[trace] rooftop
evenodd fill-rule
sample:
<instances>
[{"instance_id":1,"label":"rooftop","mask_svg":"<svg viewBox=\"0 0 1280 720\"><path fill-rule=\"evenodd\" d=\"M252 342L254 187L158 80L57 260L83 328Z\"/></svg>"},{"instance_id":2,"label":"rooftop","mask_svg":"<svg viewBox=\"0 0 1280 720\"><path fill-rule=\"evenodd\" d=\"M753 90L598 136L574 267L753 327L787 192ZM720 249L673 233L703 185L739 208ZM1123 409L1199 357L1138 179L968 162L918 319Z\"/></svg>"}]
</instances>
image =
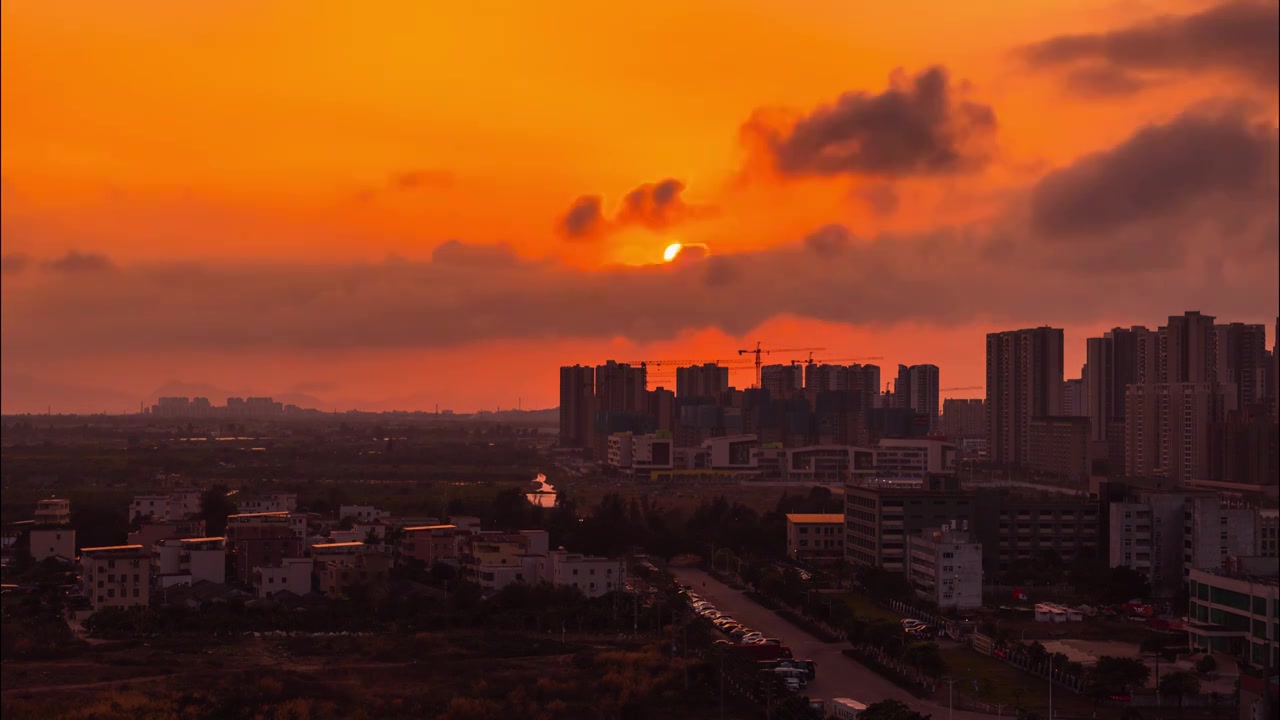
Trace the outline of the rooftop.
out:
<instances>
[{"instance_id":1,"label":"rooftop","mask_svg":"<svg viewBox=\"0 0 1280 720\"><path fill-rule=\"evenodd\" d=\"M438 524L436 525L428 525L408 527L404 527L402 531L406 532L425 531L433 530L456 529L456 525L448 524Z\"/></svg>"},{"instance_id":2,"label":"rooftop","mask_svg":"<svg viewBox=\"0 0 1280 720\"><path fill-rule=\"evenodd\" d=\"M186 543L198 543L220 541L225 541L226 537L221 536L217 537L205 537L185 538L179 539L179 542Z\"/></svg>"},{"instance_id":3,"label":"rooftop","mask_svg":"<svg viewBox=\"0 0 1280 720\"><path fill-rule=\"evenodd\" d=\"M229 515L227 520L260 517L288 517L289 513L286 511L276 511L272 512L245 513Z\"/></svg>"},{"instance_id":4,"label":"rooftop","mask_svg":"<svg viewBox=\"0 0 1280 720\"><path fill-rule=\"evenodd\" d=\"M348 542L321 543L310 546L314 549L334 549L341 548L362 547L366 544L362 542L354 541Z\"/></svg>"},{"instance_id":5,"label":"rooftop","mask_svg":"<svg viewBox=\"0 0 1280 720\"><path fill-rule=\"evenodd\" d=\"M103 553L118 553L122 554L135 553L150 555L141 544L133 545L103 546L102 547L82 548L82 554Z\"/></svg>"},{"instance_id":6,"label":"rooftop","mask_svg":"<svg viewBox=\"0 0 1280 720\"><path fill-rule=\"evenodd\" d=\"M844 521L844 515L836 513L827 514L823 513L796 513L796 514L786 514L787 521L796 524L842 524Z\"/></svg>"}]
</instances>

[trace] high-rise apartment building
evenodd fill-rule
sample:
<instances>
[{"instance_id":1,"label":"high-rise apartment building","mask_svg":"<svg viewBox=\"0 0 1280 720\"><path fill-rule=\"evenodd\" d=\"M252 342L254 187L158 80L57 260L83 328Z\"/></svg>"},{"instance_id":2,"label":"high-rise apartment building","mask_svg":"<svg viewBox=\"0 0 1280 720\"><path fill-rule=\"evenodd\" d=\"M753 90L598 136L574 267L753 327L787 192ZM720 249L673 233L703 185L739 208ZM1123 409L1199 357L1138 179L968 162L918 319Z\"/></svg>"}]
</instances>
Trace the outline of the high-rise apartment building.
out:
<instances>
[{"instance_id":1,"label":"high-rise apartment building","mask_svg":"<svg viewBox=\"0 0 1280 720\"><path fill-rule=\"evenodd\" d=\"M1217 380L1220 384L1233 386L1235 391L1235 409L1242 409L1249 405L1265 402L1268 396L1266 382L1268 373L1265 340L1265 326L1261 324L1230 323L1216 325L1215 332Z\"/></svg>"},{"instance_id":2,"label":"high-rise apartment building","mask_svg":"<svg viewBox=\"0 0 1280 720\"><path fill-rule=\"evenodd\" d=\"M1217 333L1213 317L1203 315L1197 311L1188 311L1182 315L1169 317L1167 326L1159 328L1159 383L1201 383L1218 381L1217 364Z\"/></svg>"},{"instance_id":3,"label":"high-rise apartment building","mask_svg":"<svg viewBox=\"0 0 1280 720\"><path fill-rule=\"evenodd\" d=\"M898 384L895 388L895 406L912 409L928 417L930 429L934 431L939 430L939 400L940 396L939 371L937 365L926 365L899 366Z\"/></svg>"},{"instance_id":4,"label":"high-rise apartment building","mask_svg":"<svg viewBox=\"0 0 1280 720\"><path fill-rule=\"evenodd\" d=\"M729 388L729 369L713 363L708 363L698 366L679 367L676 371L676 396L682 400L693 398L718 398Z\"/></svg>"},{"instance_id":5,"label":"high-rise apartment building","mask_svg":"<svg viewBox=\"0 0 1280 720\"><path fill-rule=\"evenodd\" d=\"M1155 374L1156 353L1143 354L1140 358L1139 346L1140 338L1145 352L1146 347L1155 348L1155 334L1144 327L1137 326L1130 328L1114 328L1100 338L1089 338L1086 343L1085 402L1091 423L1091 440L1101 442L1110 438L1109 428L1124 424L1127 390L1129 385L1144 381Z\"/></svg>"},{"instance_id":6,"label":"high-rise apartment building","mask_svg":"<svg viewBox=\"0 0 1280 720\"><path fill-rule=\"evenodd\" d=\"M1063 381L1061 410L1062 416L1077 417L1088 417L1088 411L1086 379L1082 377L1080 378L1068 379Z\"/></svg>"},{"instance_id":7,"label":"high-rise apartment building","mask_svg":"<svg viewBox=\"0 0 1280 720\"><path fill-rule=\"evenodd\" d=\"M1126 474L1137 477L1166 477L1180 484L1189 479L1210 477L1211 469L1209 440L1212 426L1225 420L1225 399L1221 386L1214 382L1181 382L1173 383L1131 385L1127 397L1125 468Z\"/></svg>"},{"instance_id":8,"label":"high-rise apartment building","mask_svg":"<svg viewBox=\"0 0 1280 720\"><path fill-rule=\"evenodd\" d=\"M597 411L614 412L640 411L647 407L647 370L643 365L635 366L610 360L595 368L595 398Z\"/></svg>"},{"instance_id":9,"label":"high-rise apartment building","mask_svg":"<svg viewBox=\"0 0 1280 720\"><path fill-rule=\"evenodd\" d=\"M777 365L765 365L761 370L761 386L768 391L770 398L777 399L792 397L803 390L804 386L803 366L799 364Z\"/></svg>"},{"instance_id":10,"label":"high-rise apartment building","mask_svg":"<svg viewBox=\"0 0 1280 720\"><path fill-rule=\"evenodd\" d=\"M804 372L804 387L806 391L820 392L837 391L843 392L850 390L850 367L838 365L818 364L814 363L805 365Z\"/></svg>"},{"instance_id":11,"label":"high-rise apartment building","mask_svg":"<svg viewBox=\"0 0 1280 720\"><path fill-rule=\"evenodd\" d=\"M560 403L559 407L560 423L559 446L567 448L584 448L590 445L594 399L594 369L588 366L575 365L560 368Z\"/></svg>"},{"instance_id":12,"label":"high-rise apartment building","mask_svg":"<svg viewBox=\"0 0 1280 720\"><path fill-rule=\"evenodd\" d=\"M986 415L989 459L994 463L1025 465L1030 461L1030 424L1033 417L1060 415L1063 372L1063 330L1043 327L987 334L987 348Z\"/></svg>"},{"instance_id":13,"label":"high-rise apartment building","mask_svg":"<svg viewBox=\"0 0 1280 720\"><path fill-rule=\"evenodd\" d=\"M949 399L943 401L942 427L945 435L952 439L977 438L983 437L985 433L985 422L984 401L980 399Z\"/></svg>"}]
</instances>

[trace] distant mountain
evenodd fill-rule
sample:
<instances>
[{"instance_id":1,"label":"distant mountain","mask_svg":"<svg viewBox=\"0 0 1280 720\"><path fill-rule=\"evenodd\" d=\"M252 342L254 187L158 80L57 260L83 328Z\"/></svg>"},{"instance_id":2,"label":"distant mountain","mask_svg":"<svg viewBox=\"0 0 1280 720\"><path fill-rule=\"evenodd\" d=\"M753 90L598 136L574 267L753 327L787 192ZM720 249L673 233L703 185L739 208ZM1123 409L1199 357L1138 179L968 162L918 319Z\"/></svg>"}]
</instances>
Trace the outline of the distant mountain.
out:
<instances>
[{"instance_id":1,"label":"distant mountain","mask_svg":"<svg viewBox=\"0 0 1280 720\"><path fill-rule=\"evenodd\" d=\"M5 374L0 377L0 412L7 414L36 413L42 414L49 411L64 414L92 414L105 412L109 414L137 413L140 401L151 401L130 393L69 383L52 381L27 375Z\"/></svg>"},{"instance_id":2,"label":"distant mountain","mask_svg":"<svg viewBox=\"0 0 1280 720\"><path fill-rule=\"evenodd\" d=\"M214 406L225 405L227 397L266 396L287 405L291 404L304 408L324 409L329 406L326 401L309 394L296 392L275 393L239 390L231 390L201 383L189 383L178 380L170 380L151 393L151 403L157 397L207 397Z\"/></svg>"}]
</instances>

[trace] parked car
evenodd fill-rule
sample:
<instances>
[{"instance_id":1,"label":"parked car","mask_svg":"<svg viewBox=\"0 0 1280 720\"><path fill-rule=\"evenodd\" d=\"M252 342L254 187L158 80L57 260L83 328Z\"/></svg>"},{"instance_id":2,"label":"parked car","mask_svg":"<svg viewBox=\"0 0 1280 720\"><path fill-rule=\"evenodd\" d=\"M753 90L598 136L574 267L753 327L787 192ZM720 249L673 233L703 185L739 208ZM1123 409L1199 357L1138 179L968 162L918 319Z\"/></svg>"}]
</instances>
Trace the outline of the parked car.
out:
<instances>
[{"instance_id":1,"label":"parked car","mask_svg":"<svg viewBox=\"0 0 1280 720\"><path fill-rule=\"evenodd\" d=\"M904 630L909 630L914 627L924 625L922 621L910 618L906 618L901 621L902 626Z\"/></svg>"},{"instance_id":2,"label":"parked car","mask_svg":"<svg viewBox=\"0 0 1280 720\"><path fill-rule=\"evenodd\" d=\"M754 631L744 635L740 642L747 643L751 643L755 641L764 639L764 635L758 631Z\"/></svg>"}]
</instances>

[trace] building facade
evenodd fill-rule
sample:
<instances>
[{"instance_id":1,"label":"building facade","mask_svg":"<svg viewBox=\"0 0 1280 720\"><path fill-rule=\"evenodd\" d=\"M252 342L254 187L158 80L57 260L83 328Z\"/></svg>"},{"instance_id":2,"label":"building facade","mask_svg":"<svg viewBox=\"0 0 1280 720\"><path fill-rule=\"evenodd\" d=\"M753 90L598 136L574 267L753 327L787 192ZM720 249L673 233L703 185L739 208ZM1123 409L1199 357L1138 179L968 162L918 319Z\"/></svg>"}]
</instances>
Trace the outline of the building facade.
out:
<instances>
[{"instance_id":1,"label":"building facade","mask_svg":"<svg viewBox=\"0 0 1280 720\"><path fill-rule=\"evenodd\" d=\"M843 548L845 531L843 514L786 514L786 542L788 558L805 560L842 560L844 556Z\"/></svg>"},{"instance_id":2,"label":"building facade","mask_svg":"<svg viewBox=\"0 0 1280 720\"><path fill-rule=\"evenodd\" d=\"M974 535L966 530L953 528L948 525L936 530L928 530L907 537L906 575L917 595L941 608L968 609L981 607L983 602L983 548Z\"/></svg>"},{"instance_id":3,"label":"building facade","mask_svg":"<svg viewBox=\"0 0 1280 720\"><path fill-rule=\"evenodd\" d=\"M83 548L81 555L82 591L95 612L107 608L147 607L150 603L151 571L151 553L140 545L124 545Z\"/></svg>"},{"instance_id":4,"label":"building facade","mask_svg":"<svg viewBox=\"0 0 1280 720\"><path fill-rule=\"evenodd\" d=\"M987 423L988 457L995 464L1027 466L1030 460L1030 426L1032 418L1060 415L1063 374L1063 330L1043 327L988 334L986 360L987 373L985 410Z\"/></svg>"},{"instance_id":5,"label":"building facade","mask_svg":"<svg viewBox=\"0 0 1280 720\"><path fill-rule=\"evenodd\" d=\"M1040 474L1078 482L1086 482L1090 474L1090 419L1086 416L1059 416L1055 417L1041 417L1032 419L1030 427L1030 443L1031 451L1029 469Z\"/></svg>"},{"instance_id":6,"label":"building facade","mask_svg":"<svg viewBox=\"0 0 1280 720\"><path fill-rule=\"evenodd\" d=\"M1219 571L1191 570L1188 579L1190 599L1186 629L1192 650L1219 652L1235 655L1254 665L1273 668L1280 667L1280 646L1277 635L1280 628L1280 585L1277 581L1275 563L1269 559L1243 558L1232 562L1228 568Z\"/></svg>"}]
</instances>

